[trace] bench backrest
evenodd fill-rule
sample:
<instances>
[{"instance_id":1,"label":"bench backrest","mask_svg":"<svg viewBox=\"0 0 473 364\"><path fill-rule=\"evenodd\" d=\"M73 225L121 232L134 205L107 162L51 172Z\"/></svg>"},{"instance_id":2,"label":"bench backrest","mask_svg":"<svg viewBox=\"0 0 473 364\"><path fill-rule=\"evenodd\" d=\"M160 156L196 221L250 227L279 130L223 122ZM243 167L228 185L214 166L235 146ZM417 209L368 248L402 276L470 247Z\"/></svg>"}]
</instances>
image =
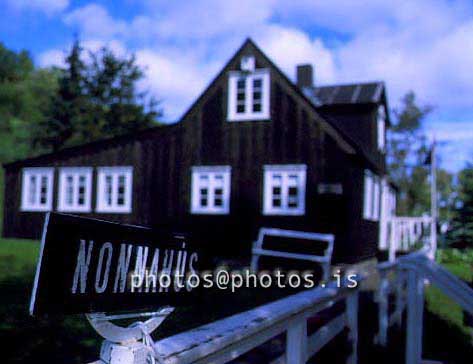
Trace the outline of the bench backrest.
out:
<instances>
[{"instance_id":1,"label":"bench backrest","mask_svg":"<svg viewBox=\"0 0 473 364\"><path fill-rule=\"evenodd\" d=\"M309 261L320 264L323 272L323 280L329 280L332 252L333 254L334 235L281 229L275 228L261 228L259 231L257 240L253 243L251 267L252 271L257 271L259 259L262 256ZM323 255L296 253L282 251L278 250L266 249L262 246L266 237L275 237L279 239L295 239L294 244L297 244L297 239L308 241L312 241L316 244L321 242L325 244L325 249L323 249Z\"/></svg>"}]
</instances>

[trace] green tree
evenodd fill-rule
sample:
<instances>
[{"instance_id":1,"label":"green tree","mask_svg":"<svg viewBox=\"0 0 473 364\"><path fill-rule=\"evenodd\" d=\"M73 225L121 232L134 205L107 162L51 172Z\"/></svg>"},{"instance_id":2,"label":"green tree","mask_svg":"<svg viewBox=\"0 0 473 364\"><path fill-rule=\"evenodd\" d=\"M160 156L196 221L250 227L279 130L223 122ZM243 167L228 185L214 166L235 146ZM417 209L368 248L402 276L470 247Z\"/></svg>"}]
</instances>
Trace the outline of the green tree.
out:
<instances>
[{"instance_id":1,"label":"green tree","mask_svg":"<svg viewBox=\"0 0 473 364\"><path fill-rule=\"evenodd\" d=\"M57 76L54 71L34 68L33 63L27 52L23 51L17 53L9 50L0 44L0 142L2 146L0 150L0 161L4 162L25 157L33 153L32 144L33 132L47 111L50 99L57 89Z\"/></svg>"},{"instance_id":2,"label":"green tree","mask_svg":"<svg viewBox=\"0 0 473 364\"><path fill-rule=\"evenodd\" d=\"M401 100L401 104L400 108L394 110L394 114L395 120L388 136L388 165L391 177L398 186L400 190L397 206L398 206L398 213L402 215L420 215L428 210L429 200L428 169L423 165L428 151L425 135L423 131L422 124L425 118L432 109L428 106L421 106L417 105L415 94L411 91L406 94Z\"/></svg>"},{"instance_id":3,"label":"green tree","mask_svg":"<svg viewBox=\"0 0 473 364\"><path fill-rule=\"evenodd\" d=\"M33 69L33 63L30 56L28 52L24 50L19 52L18 53L8 49L0 42L0 83L9 82L13 82L23 80Z\"/></svg>"},{"instance_id":4,"label":"green tree","mask_svg":"<svg viewBox=\"0 0 473 364\"><path fill-rule=\"evenodd\" d=\"M122 58L117 57L110 49L102 48L99 52L90 54L92 61L87 70L87 81L86 86L91 105L91 115L90 122L82 125L83 137L88 140L102 137L115 136L144 129L156 124L156 118L161 116L161 111L156 109L158 102L145 91L139 91L137 85L144 77L144 72L136 64L136 60L134 55Z\"/></svg>"},{"instance_id":5,"label":"green tree","mask_svg":"<svg viewBox=\"0 0 473 364\"><path fill-rule=\"evenodd\" d=\"M78 131L82 123L86 120L89 110L88 99L85 90L85 76L86 68L84 63L81 58L82 49L77 39L73 45L69 54L66 58L66 68L61 71L57 93L52 98L50 110L39 126L35 139L36 144L55 151L72 142L77 136Z\"/></svg>"},{"instance_id":6,"label":"green tree","mask_svg":"<svg viewBox=\"0 0 473 364\"><path fill-rule=\"evenodd\" d=\"M425 163L430 151L422 124L431 111L432 107L418 105L415 94L411 91L402 98L400 107L394 110L394 122L389 134L388 165L391 177L400 189L397 206L398 215L417 216L430 212L430 166ZM453 175L443 169L437 168L437 186L439 202L439 219L444 221L450 218Z\"/></svg>"},{"instance_id":7,"label":"green tree","mask_svg":"<svg viewBox=\"0 0 473 364\"><path fill-rule=\"evenodd\" d=\"M44 119L37 131L36 143L46 148L57 150L66 146L75 145L100 139L124 134L144 129L156 124L156 118L161 115L161 111L156 109L158 104L147 92L138 90L138 84L144 77L144 71L136 65L136 61L134 56L119 58L108 48L103 48L95 53L90 52L90 61L84 62L82 55L83 51L77 39L66 59L66 68L61 71L58 91L52 100L50 113Z\"/></svg>"},{"instance_id":8,"label":"green tree","mask_svg":"<svg viewBox=\"0 0 473 364\"><path fill-rule=\"evenodd\" d=\"M451 226L447 235L449 243L453 243L460 247L473 247L473 163L468 163L466 167L458 173L458 186L457 193Z\"/></svg>"},{"instance_id":9,"label":"green tree","mask_svg":"<svg viewBox=\"0 0 473 364\"><path fill-rule=\"evenodd\" d=\"M437 179L438 201L438 208L439 218L440 222L444 222L449 223L453 217L455 188L454 187L454 175L443 169L437 169Z\"/></svg>"}]
</instances>

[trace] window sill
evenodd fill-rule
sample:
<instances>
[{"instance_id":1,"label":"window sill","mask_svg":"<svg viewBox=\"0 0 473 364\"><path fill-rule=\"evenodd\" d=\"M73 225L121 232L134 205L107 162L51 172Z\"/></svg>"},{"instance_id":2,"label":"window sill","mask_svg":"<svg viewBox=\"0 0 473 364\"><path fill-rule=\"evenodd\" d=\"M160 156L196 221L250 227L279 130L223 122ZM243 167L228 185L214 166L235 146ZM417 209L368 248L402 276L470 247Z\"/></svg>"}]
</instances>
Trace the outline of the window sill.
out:
<instances>
[{"instance_id":1,"label":"window sill","mask_svg":"<svg viewBox=\"0 0 473 364\"><path fill-rule=\"evenodd\" d=\"M132 210L130 209L125 210L107 209L96 209L95 211L96 213L107 214L128 214L132 213Z\"/></svg>"},{"instance_id":2,"label":"window sill","mask_svg":"<svg viewBox=\"0 0 473 364\"><path fill-rule=\"evenodd\" d=\"M20 210L20 212L48 212L52 211L52 208L50 207L21 207Z\"/></svg>"},{"instance_id":3,"label":"window sill","mask_svg":"<svg viewBox=\"0 0 473 364\"><path fill-rule=\"evenodd\" d=\"M57 211L60 212L76 212L80 213L80 212L84 213L88 213L92 212L92 209L89 207L80 207L74 208L76 207L58 207Z\"/></svg>"},{"instance_id":4,"label":"window sill","mask_svg":"<svg viewBox=\"0 0 473 364\"><path fill-rule=\"evenodd\" d=\"M198 210L192 210L190 213L193 215L229 215L229 211L216 211Z\"/></svg>"},{"instance_id":5,"label":"window sill","mask_svg":"<svg viewBox=\"0 0 473 364\"><path fill-rule=\"evenodd\" d=\"M268 216L303 216L305 215L305 211L265 211L264 210L263 215Z\"/></svg>"},{"instance_id":6,"label":"window sill","mask_svg":"<svg viewBox=\"0 0 473 364\"><path fill-rule=\"evenodd\" d=\"M227 118L227 122L233 123L234 122L246 122L244 121L250 122L254 122L258 121L269 122L270 120L270 116L265 114L266 115L247 115L236 117L232 116Z\"/></svg>"}]
</instances>

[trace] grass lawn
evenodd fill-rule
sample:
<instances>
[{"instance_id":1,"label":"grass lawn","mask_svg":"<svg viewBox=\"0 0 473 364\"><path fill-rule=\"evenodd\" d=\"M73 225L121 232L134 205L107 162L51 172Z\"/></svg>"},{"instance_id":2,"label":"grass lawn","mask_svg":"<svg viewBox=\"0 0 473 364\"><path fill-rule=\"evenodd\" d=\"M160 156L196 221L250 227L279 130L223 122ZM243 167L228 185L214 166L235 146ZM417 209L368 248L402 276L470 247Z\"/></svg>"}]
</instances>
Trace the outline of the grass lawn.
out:
<instances>
[{"instance_id":1,"label":"grass lawn","mask_svg":"<svg viewBox=\"0 0 473 364\"><path fill-rule=\"evenodd\" d=\"M39 249L40 245L38 241L18 239L0 239L0 282L10 277L14 277L20 274L31 274L35 269L39 253Z\"/></svg>"},{"instance_id":2,"label":"grass lawn","mask_svg":"<svg viewBox=\"0 0 473 364\"><path fill-rule=\"evenodd\" d=\"M100 340L88 323L83 315L64 318L35 318L28 315L29 303L40 246L39 242L31 240L0 239L0 340L5 348L2 355L2 363L37 363L41 362L56 363L88 363L98 358Z\"/></svg>"},{"instance_id":3,"label":"grass lawn","mask_svg":"<svg viewBox=\"0 0 473 364\"><path fill-rule=\"evenodd\" d=\"M426 291L426 303L428 310L442 318L455 328L460 330L467 335L471 329L466 327L463 322L463 312L460 306L454 302L435 287L429 287ZM473 279L473 250L468 251L465 253L461 253L452 249L441 250L437 260L452 273L467 282L471 282Z\"/></svg>"}]
</instances>

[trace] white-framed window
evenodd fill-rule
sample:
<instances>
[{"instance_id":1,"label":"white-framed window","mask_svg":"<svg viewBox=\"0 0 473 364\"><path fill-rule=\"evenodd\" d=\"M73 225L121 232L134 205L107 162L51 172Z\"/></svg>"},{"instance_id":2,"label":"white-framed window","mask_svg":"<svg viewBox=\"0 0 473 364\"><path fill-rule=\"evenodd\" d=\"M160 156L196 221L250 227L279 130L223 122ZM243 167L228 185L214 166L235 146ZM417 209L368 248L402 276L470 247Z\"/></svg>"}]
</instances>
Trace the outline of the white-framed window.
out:
<instances>
[{"instance_id":1,"label":"white-framed window","mask_svg":"<svg viewBox=\"0 0 473 364\"><path fill-rule=\"evenodd\" d=\"M373 173L369 170L365 170L364 175L364 190L363 213L363 218L367 220L377 221L379 220L380 198L380 178Z\"/></svg>"},{"instance_id":2,"label":"white-framed window","mask_svg":"<svg viewBox=\"0 0 473 364\"><path fill-rule=\"evenodd\" d=\"M36 168L24 168L22 171L22 185L21 208L22 211L50 211L52 208L52 194L53 190L54 168L46 168L38 167Z\"/></svg>"},{"instance_id":3,"label":"white-framed window","mask_svg":"<svg viewBox=\"0 0 473 364\"><path fill-rule=\"evenodd\" d=\"M385 107L382 105L378 107L377 116L377 139L378 149L383 152L385 151L386 143L386 134L385 136L386 130L386 114Z\"/></svg>"},{"instance_id":4,"label":"white-framed window","mask_svg":"<svg viewBox=\"0 0 473 364\"><path fill-rule=\"evenodd\" d=\"M132 209L133 168L130 166L121 166L119 167L99 167L97 170L97 177L98 181L97 188L97 202L96 211L106 213L130 213Z\"/></svg>"},{"instance_id":5,"label":"white-framed window","mask_svg":"<svg viewBox=\"0 0 473 364\"><path fill-rule=\"evenodd\" d=\"M59 183L58 206L58 211L65 212L91 212L92 177L93 169L90 167L64 167L59 169Z\"/></svg>"},{"instance_id":6,"label":"white-framed window","mask_svg":"<svg viewBox=\"0 0 473 364\"><path fill-rule=\"evenodd\" d=\"M257 69L251 72L243 71L233 71L229 73L228 88L228 110L227 115L228 121L264 120L270 118L270 74L269 69Z\"/></svg>"},{"instance_id":7,"label":"white-framed window","mask_svg":"<svg viewBox=\"0 0 473 364\"><path fill-rule=\"evenodd\" d=\"M263 208L263 214L268 215L303 215L305 212L306 174L306 165L264 165L264 185Z\"/></svg>"},{"instance_id":8,"label":"white-framed window","mask_svg":"<svg viewBox=\"0 0 473 364\"><path fill-rule=\"evenodd\" d=\"M230 206L231 166L192 166L191 187L191 213L196 214L228 214Z\"/></svg>"}]
</instances>

